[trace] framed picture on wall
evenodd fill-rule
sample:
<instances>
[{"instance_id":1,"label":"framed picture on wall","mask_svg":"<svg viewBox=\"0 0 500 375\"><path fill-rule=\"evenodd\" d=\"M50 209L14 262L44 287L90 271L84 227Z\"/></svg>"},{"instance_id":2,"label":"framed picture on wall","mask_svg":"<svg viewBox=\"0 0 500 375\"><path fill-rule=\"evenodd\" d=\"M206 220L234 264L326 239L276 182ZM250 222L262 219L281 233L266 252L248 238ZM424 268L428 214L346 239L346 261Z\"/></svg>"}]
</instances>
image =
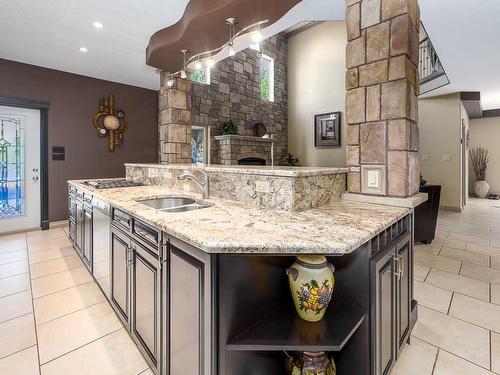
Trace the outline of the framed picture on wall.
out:
<instances>
[{"instance_id":1,"label":"framed picture on wall","mask_svg":"<svg viewBox=\"0 0 500 375\"><path fill-rule=\"evenodd\" d=\"M332 112L328 113L315 115L315 147L341 147L341 112Z\"/></svg>"}]
</instances>

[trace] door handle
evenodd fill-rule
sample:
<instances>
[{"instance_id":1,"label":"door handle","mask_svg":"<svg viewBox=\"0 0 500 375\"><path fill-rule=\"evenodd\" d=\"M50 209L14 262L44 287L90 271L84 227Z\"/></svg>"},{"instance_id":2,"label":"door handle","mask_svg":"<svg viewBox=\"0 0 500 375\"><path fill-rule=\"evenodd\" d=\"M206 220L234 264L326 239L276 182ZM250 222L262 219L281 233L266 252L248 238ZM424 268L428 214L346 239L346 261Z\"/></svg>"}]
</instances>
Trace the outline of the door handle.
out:
<instances>
[{"instance_id":1,"label":"door handle","mask_svg":"<svg viewBox=\"0 0 500 375\"><path fill-rule=\"evenodd\" d=\"M35 182L39 180L39 177L38 176L34 176L33 175L32 180Z\"/></svg>"}]
</instances>

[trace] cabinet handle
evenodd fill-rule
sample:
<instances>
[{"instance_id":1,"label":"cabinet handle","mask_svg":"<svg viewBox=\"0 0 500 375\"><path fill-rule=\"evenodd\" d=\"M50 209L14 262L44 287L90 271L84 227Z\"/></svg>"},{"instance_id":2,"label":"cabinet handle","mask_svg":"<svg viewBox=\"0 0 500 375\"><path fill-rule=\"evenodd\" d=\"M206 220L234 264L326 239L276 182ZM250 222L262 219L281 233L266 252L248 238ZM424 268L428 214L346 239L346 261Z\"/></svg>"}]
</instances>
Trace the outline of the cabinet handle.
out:
<instances>
[{"instance_id":1,"label":"cabinet handle","mask_svg":"<svg viewBox=\"0 0 500 375\"><path fill-rule=\"evenodd\" d=\"M402 279L404 275L404 258L401 256L399 256L399 262L398 262L400 266L399 275L400 279Z\"/></svg>"},{"instance_id":2,"label":"cabinet handle","mask_svg":"<svg viewBox=\"0 0 500 375\"><path fill-rule=\"evenodd\" d=\"M401 279L401 273L400 262L400 258L398 255L394 255L394 274L398 281Z\"/></svg>"},{"instance_id":3,"label":"cabinet handle","mask_svg":"<svg viewBox=\"0 0 500 375\"><path fill-rule=\"evenodd\" d=\"M134 261L133 255L134 249L134 247L128 246L127 247L127 263L129 266L133 265Z\"/></svg>"}]
</instances>

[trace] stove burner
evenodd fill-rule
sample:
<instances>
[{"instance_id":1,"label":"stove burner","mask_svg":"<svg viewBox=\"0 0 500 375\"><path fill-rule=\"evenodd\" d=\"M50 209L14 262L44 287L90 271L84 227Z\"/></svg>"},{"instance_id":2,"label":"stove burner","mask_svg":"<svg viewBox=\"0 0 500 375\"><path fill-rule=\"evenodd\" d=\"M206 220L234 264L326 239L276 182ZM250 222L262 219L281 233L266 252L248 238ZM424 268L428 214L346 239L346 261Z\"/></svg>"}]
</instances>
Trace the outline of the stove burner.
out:
<instances>
[{"instance_id":1,"label":"stove burner","mask_svg":"<svg viewBox=\"0 0 500 375\"><path fill-rule=\"evenodd\" d=\"M138 182L131 181L124 179L108 179L106 180L96 180L84 181L84 184L96 189L102 189L119 188L139 186L143 186L143 184Z\"/></svg>"}]
</instances>

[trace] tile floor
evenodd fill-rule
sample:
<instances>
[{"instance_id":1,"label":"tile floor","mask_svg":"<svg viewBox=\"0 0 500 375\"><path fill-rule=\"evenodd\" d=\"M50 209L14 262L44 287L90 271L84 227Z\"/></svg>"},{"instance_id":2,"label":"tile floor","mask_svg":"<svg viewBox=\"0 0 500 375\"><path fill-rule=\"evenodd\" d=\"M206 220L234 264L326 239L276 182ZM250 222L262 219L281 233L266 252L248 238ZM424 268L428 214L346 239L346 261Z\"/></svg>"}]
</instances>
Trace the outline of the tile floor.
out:
<instances>
[{"instance_id":1,"label":"tile floor","mask_svg":"<svg viewBox=\"0 0 500 375\"><path fill-rule=\"evenodd\" d=\"M91 276L75 253L67 237L66 228L58 228L43 232L39 231L4 236L0 236L0 374L12 375L107 374L153 374Z\"/></svg>"},{"instance_id":2,"label":"tile floor","mask_svg":"<svg viewBox=\"0 0 500 375\"><path fill-rule=\"evenodd\" d=\"M464 213L441 211L439 215L436 240L429 245L420 244L415 247L415 297L419 304L419 319L412 335L411 344L405 348L391 375L473 375L500 374L500 202L475 199L471 199Z\"/></svg>"},{"instance_id":3,"label":"tile floor","mask_svg":"<svg viewBox=\"0 0 500 375\"><path fill-rule=\"evenodd\" d=\"M0 374L30 375L35 374L151 374L147 365L90 275L72 249L64 229L59 228L43 232L31 232L0 237ZM419 305L419 319L411 339L391 375L465 375L500 374L500 203L472 199L464 213L440 212L436 240L430 245L418 245L415 249L415 292Z\"/></svg>"}]
</instances>

